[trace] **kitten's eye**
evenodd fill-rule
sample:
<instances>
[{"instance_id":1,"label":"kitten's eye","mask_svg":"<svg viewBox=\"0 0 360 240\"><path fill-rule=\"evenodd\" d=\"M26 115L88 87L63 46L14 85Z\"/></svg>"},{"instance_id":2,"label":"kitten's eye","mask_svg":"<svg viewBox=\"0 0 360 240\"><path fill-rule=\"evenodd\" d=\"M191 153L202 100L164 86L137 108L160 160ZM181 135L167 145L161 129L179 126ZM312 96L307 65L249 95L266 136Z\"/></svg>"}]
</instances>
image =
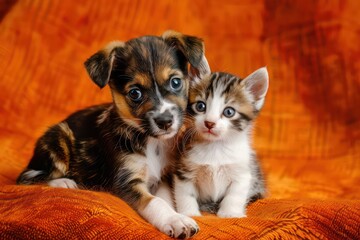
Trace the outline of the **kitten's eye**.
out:
<instances>
[{"instance_id":1,"label":"kitten's eye","mask_svg":"<svg viewBox=\"0 0 360 240\"><path fill-rule=\"evenodd\" d=\"M206 104L204 102L200 101L196 103L195 106L196 111L200 112L204 112L206 109Z\"/></svg>"},{"instance_id":2,"label":"kitten's eye","mask_svg":"<svg viewBox=\"0 0 360 240\"><path fill-rule=\"evenodd\" d=\"M138 88L134 88L132 89L128 92L128 94L129 98L133 101L136 102L140 101L142 98L142 93L140 89Z\"/></svg>"},{"instance_id":3,"label":"kitten's eye","mask_svg":"<svg viewBox=\"0 0 360 240\"><path fill-rule=\"evenodd\" d=\"M170 82L170 86L172 90L176 91L180 90L182 86L182 82L180 78L176 77L175 77L171 79Z\"/></svg>"},{"instance_id":4,"label":"kitten's eye","mask_svg":"<svg viewBox=\"0 0 360 240\"><path fill-rule=\"evenodd\" d=\"M232 107L228 107L224 109L223 114L225 117L229 118L234 116L235 115L235 111Z\"/></svg>"}]
</instances>

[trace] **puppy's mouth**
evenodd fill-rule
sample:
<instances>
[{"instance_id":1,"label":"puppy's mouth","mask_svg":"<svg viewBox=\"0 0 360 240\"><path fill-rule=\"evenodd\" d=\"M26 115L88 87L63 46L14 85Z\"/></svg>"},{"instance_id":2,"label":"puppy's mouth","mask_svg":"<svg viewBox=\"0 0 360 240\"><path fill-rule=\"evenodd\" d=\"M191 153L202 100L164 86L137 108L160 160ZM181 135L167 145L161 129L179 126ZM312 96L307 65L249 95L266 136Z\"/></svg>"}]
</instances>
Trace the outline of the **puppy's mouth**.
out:
<instances>
[{"instance_id":1,"label":"puppy's mouth","mask_svg":"<svg viewBox=\"0 0 360 240\"><path fill-rule=\"evenodd\" d=\"M172 119L165 124L165 123L160 122L153 118L150 118L149 123L150 121L150 132L153 137L161 139L168 139L174 137L177 133L180 127L180 119L177 118L177 116L173 116Z\"/></svg>"},{"instance_id":2,"label":"puppy's mouth","mask_svg":"<svg viewBox=\"0 0 360 240\"><path fill-rule=\"evenodd\" d=\"M182 121L182 115L180 109L175 104L164 101L155 111L151 111L147 113L146 117L149 125L149 131L150 135L156 138L163 139L168 139L174 137L177 133L181 125Z\"/></svg>"},{"instance_id":3,"label":"puppy's mouth","mask_svg":"<svg viewBox=\"0 0 360 240\"><path fill-rule=\"evenodd\" d=\"M170 131L164 133L160 133L156 135L155 136L160 139L167 139L171 138L175 136L177 132L177 130L173 130L173 131L168 132Z\"/></svg>"},{"instance_id":4,"label":"puppy's mouth","mask_svg":"<svg viewBox=\"0 0 360 240\"><path fill-rule=\"evenodd\" d=\"M152 122L154 122L151 125L151 130L152 128L151 134L153 137L161 139L168 139L174 137L177 133L179 129L178 125L180 124L174 123L166 129L161 129L157 126L156 126L155 122L151 121Z\"/></svg>"}]
</instances>

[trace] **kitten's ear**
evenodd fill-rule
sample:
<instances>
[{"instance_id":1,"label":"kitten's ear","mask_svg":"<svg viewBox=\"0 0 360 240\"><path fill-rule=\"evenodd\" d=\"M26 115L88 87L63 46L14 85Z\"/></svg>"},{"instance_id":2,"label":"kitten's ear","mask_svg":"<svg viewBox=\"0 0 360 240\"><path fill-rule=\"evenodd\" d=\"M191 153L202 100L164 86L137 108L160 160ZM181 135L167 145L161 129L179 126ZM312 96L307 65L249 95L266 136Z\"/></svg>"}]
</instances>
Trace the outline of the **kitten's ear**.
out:
<instances>
[{"instance_id":1,"label":"kitten's ear","mask_svg":"<svg viewBox=\"0 0 360 240\"><path fill-rule=\"evenodd\" d=\"M269 79L268 72L266 67L262 67L252 73L244 79L242 80L242 84L244 84L245 89L252 95L255 101L255 106L257 110L260 110L263 105L266 94L268 89L269 83Z\"/></svg>"},{"instance_id":2,"label":"kitten's ear","mask_svg":"<svg viewBox=\"0 0 360 240\"><path fill-rule=\"evenodd\" d=\"M196 81L200 80L204 77L210 74L211 72L208 62L205 56L205 47L202 39L194 36L185 35L181 33L172 30L168 30L162 34L162 38L171 46L178 48L184 55L187 59L190 64L190 70L189 74L192 79Z\"/></svg>"},{"instance_id":3,"label":"kitten's ear","mask_svg":"<svg viewBox=\"0 0 360 240\"><path fill-rule=\"evenodd\" d=\"M115 41L109 43L106 47L94 54L88 59L84 63L86 69L92 81L97 84L101 89L108 84L110 77L112 69L116 51L124 47L124 43L119 41Z\"/></svg>"}]
</instances>

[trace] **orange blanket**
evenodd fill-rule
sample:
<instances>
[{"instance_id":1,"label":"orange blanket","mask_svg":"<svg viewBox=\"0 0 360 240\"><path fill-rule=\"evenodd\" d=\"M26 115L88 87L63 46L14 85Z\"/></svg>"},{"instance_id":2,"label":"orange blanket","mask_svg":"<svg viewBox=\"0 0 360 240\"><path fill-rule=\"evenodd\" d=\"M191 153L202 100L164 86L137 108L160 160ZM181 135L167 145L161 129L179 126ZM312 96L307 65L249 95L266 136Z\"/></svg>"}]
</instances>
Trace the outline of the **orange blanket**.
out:
<instances>
[{"instance_id":1,"label":"orange blanket","mask_svg":"<svg viewBox=\"0 0 360 240\"><path fill-rule=\"evenodd\" d=\"M77 109L112 100L108 89L100 90L90 81L83 67L84 60L111 40L123 40L148 34L158 35L169 29L200 36L205 40L207 57L213 71L226 71L243 76L266 64L270 75L270 87L266 103L254 130L254 146L260 157L266 175L269 192L268 197L249 206L247 219L221 219L211 215L196 218L202 230L194 239L285 239L302 238L355 239L360 237L360 37L360 1L273 1L269 0L177 1L115 1L83 1L3 0L0 5L0 132L0 239L168 239L140 217L120 199L105 193L80 190L54 189L42 186L15 186L15 179L30 159L36 139L49 127Z\"/></svg>"}]
</instances>

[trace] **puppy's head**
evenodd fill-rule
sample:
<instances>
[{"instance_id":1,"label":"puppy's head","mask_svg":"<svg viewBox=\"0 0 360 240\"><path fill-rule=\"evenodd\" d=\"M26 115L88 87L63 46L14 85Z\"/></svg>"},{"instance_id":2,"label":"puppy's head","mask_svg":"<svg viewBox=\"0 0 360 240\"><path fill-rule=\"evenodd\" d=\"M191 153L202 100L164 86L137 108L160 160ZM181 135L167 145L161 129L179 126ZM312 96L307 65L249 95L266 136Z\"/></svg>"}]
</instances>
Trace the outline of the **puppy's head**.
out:
<instances>
[{"instance_id":1,"label":"puppy's head","mask_svg":"<svg viewBox=\"0 0 360 240\"><path fill-rule=\"evenodd\" d=\"M211 72L204 54L204 45L202 40L196 37L184 35L173 31L167 31L161 37L147 36L132 39L126 42L111 42L103 49L93 55L85 62L85 66L92 80L101 88L109 84L115 105L121 118L132 126L157 138L169 138L175 135L181 126L188 99L189 81L196 80Z\"/></svg>"}]
</instances>

